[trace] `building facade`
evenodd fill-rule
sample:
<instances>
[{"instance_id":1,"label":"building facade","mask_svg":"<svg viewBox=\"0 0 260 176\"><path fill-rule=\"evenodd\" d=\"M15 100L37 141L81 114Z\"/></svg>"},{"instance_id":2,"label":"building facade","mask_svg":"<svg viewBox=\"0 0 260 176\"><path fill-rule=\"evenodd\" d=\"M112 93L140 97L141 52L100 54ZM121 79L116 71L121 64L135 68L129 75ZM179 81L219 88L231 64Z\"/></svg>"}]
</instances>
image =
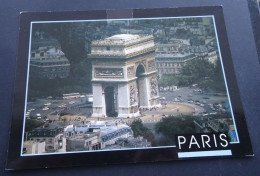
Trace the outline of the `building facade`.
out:
<instances>
[{"instance_id":1,"label":"building facade","mask_svg":"<svg viewBox=\"0 0 260 176\"><path fill-rule=\"evenodd\" d=\"M30 75L31 77L40 78L54 79L55 78L64 78L69 76L70 70L70 64L64 53L59 49L54 47L41 47L36 50L31 51L30 64Z\"/></svg>"},{"instance_id":2,"label":"building facade","mask_svg":"<svg viewBox=\"0 0 260 176\"><path fill-rule=\"evenodd\" d=\"M45 153L45 142L40 142L28 141L24 141L23 146L23 154L38 154Z\"/></svg>"},{"instance_id":3,"label":"building facade","mask_svg":"<svg viewBox=\"0 0 260 176\"><path fill-rule=\"evenodd\" d=\"M87 151L98 150L102 149L102 143L100 135L100 132L87 132L85 133L76 135L72 137L68 138L67 137L67 141L66 150L69 151Z\"/></svg>"},{"instance_id":4,"label":"building facade","mask_svg":"<svg viewBox=\"0 0 260 176\"><path fill-rule=\"evenodd\" d=\"M93 41L91 45L91 54L87 55L92 59L92 75L93 97L93 117L101 117L114 116L124 118L138 117L140 114L139 108L151 108L160 106L157 76L155 58L155 46L152 35L144 35L120 34L101 40Z\"/></svg>"},{"instance_id":5,"label":"building facade","mask_svg":"<svg viewBox=\"0 0 260 176\"><path fill-rule=\"evenodd\" d=\"M160 77L165 74L176 74L180 73L181 68L187 63L192 60L196 58L197 57L193 54L157 54L156 56L156 60L157 70L159 77Z\"/></svg>"},{"instance_id":6,"label":"building facade","mask_svg":"<svg viewBox=\"0 0 260 176\"><path fill-rule=\"evenodd\" d=\"M49 153L52 152L66 152L66 140L64 137L63 132L63 128L55 127L48 127L44 128L40 127L32 130L28 135L29 140L35 142L45 142L45 151Z\"/></svg>"}]
</instances>

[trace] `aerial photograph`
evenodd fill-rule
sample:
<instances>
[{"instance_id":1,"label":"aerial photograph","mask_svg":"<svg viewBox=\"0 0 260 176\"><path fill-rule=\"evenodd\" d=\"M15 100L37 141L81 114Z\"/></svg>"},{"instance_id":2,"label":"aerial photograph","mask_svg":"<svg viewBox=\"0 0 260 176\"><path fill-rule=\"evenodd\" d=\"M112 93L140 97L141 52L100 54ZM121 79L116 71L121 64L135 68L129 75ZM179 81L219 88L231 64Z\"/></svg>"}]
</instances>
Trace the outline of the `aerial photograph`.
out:
<instances>
[{"instance_id":1,"label":"aerial photograph","mask_svg":"<svg viewBox=\"0 0 260 176\"><path fill-rule=\"evenodd\" d=\"M83 21L32 22L30 36L30 49L28 53L28 61L27 90L24 114L24 128L21 155L53 154L71 152L86 152L141 149L159 147L176 147L175 135L182 134L205 133L228 133L231 142L237 142L238 138L224 73L214 20L212 16L140 19L95 20Z\"/></svg>"}]
</instances>

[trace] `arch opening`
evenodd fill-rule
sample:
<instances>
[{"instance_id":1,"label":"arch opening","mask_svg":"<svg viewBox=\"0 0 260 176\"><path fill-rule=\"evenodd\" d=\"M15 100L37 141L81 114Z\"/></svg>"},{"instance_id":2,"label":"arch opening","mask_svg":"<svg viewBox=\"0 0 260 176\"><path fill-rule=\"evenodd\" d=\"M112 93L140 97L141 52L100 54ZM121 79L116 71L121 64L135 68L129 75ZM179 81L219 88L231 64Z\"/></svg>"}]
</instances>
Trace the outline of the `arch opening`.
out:
<instances>
[{"instance_id":1,"label":"arch opening","mask_svg":"<svg viewBox=\"0 0 260 176\"><path fill-rule=\"evenodd\" d=\"M117 114L115 108L115 91L113 86L109 86L104 89L105 97L106 113L106 114L108 117L112 117L117 116Z\"/></svg>"},{"instance_id":2,"label":"arch opening","mask_svg":"<svg viewBox=\"0 0 260 176\"><path fill-rule=\"evenodd\" d=\"M145 96L144 96L146 91L145 90L145 77L142 75L145 73L145 69L143 65L139 64L136 70L136 74L137 80L136 82L137 86L137 93L138 103L138 107L145 106L145 101L144 97L147 97Z\"/></svg>"}]
</instances>

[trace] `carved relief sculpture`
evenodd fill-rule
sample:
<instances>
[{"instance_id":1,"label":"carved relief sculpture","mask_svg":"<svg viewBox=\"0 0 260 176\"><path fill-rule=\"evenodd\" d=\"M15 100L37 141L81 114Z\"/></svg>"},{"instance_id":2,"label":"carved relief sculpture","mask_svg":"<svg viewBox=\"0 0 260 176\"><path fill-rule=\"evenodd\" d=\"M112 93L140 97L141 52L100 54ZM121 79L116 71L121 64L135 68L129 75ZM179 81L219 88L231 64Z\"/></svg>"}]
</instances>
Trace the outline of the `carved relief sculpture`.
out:
<instances>
[{"instance_id":1,"label":"carved relief sculpture","mask_svg":"<svg viewBox=\"0 0 260 176\"><path fill-rule=\"evenodd\" d=\"M135 104L136 100L135 99L135 90L134 86L130 86L130 105L131 105Z\"/></svg>"},{"instance_id":2,"label":"carved relief sculpture","mask_svg":"<svg viewBox=\"0 0 260 176\"><path fill-rule=\"evenodd\" d=\"M123 69L121 68L95 68L95 72L94 73L95 77L104 77L108 78L106 77L117 78L122 78L124 77L123 73Z\"/></svg>"},{"instance_id":3,"label":"carved relief sculpture","mask_svg":"<svg viewBox=\"0 0 260 176\"><path fill-rule=\"evenodd\" d=\"M127 68L127 76L128 78L134 76L134 66L131 66Z\"/></svg>"},{"instance_id":4,"label":"carved relief sculpture","mask_svg":"<svg viewBox=\"0 0 260 176\"><path fill-rule=\"evenodd\" d=\"M150 71L154 71L155 69L155 60L151 60L149 61L148 62L148 70Z\"/></svg>"},{"instance_id":5,"label":"carved relief sculpture","mask_svg":"<svg viewBox=\"0 0 260 176\"><path fill-rule=\"evenodd\" d=\"M153 96L157 96L158 95L158 91L157 80L154 76L150 81L151 85L151 95Z\"/></svg>"}]
</instances>

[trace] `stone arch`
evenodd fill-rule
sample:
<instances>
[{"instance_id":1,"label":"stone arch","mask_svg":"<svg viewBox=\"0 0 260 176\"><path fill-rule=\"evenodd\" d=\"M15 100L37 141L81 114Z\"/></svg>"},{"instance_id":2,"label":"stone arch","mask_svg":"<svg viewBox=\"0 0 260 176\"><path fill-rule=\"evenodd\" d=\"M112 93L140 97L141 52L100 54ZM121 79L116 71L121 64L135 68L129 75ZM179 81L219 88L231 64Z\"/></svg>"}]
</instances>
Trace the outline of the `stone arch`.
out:
<instances>
[{"instance_id":1,"label":"stone arch","mask_svg":"<svg viewBox=\"0 0 260 176\"><path fill-rule=\"evenodd\" d=\"M140 76L140 74L142 74L146 73L145 66L144 65L140 63L140 65L139 63L137 67L136 68L136 77Z\"/></svg>"}]
</instances>

